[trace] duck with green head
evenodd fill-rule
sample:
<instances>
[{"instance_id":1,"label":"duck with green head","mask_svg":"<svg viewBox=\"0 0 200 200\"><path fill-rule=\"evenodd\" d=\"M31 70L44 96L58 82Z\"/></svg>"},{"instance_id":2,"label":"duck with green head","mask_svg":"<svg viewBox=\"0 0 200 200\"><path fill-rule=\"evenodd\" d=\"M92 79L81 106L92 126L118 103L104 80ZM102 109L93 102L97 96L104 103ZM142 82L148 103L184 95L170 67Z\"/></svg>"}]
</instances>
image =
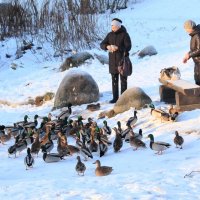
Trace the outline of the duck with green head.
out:
<instances>
[{"instance_id":1,"label":"duck with green head","mask_svg":"<svg viewBox=\"0 0 200 200\"><path fill-rule=\"evenodd\" d=\"M168 149L171 145L169 143L163 142L154 142L154 138L153 134L149 134L148 137L149 139L150 137L150 148L158 153L155 154L161 155L162 154L164 150Z\"/></svg>"}]
</instances>

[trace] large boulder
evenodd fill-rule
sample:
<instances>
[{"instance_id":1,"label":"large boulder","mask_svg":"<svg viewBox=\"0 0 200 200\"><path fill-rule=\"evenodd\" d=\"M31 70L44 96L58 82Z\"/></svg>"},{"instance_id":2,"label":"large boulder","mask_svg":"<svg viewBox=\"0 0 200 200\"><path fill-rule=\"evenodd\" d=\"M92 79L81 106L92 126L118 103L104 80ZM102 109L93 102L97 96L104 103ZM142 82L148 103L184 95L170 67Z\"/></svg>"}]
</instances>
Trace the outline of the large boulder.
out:
<instances>
[{"instance_id":1,"label":"large boulder","mask_svg":"<svg viewBox=\"0 0 200 200\"><path fill-rule=\"evenodd\" d=\"M148 46L141 50L138 54L139 57L142 58L146 56L150 56L158 54L157 53L157 51L154 46L150 45L151 46Z\"/></svg>"},{"instance_id":2,"label":"large boulder","mask_svg":"<svg viewBox=\"0 0 200 200\"><path fill-rule=\"evenodd\" d=\"M137 108L135 109L140 109L144 107L146 103L147 104L149 104L153 101L151 99L141 88L137 87L133 87L133 88L128 89L120 96L113 109L115 114L121 113L126 111L130 109L132 107Z\"/></svg>"},{"instance_id":3,"label":"large boulder","mask_svg":"<svg viewBox=\"0 0 200 200\"><path fill-rule=\"evenodd\" d=\"M60 67L60 71L64 71L70 68L77 67L84 63L85 63L86 60L90 59L94 59L94 58L90 53L86 52L79 52L81 53L77 53L67 58L66 59L62 65Z\"/></svg>"},{"instance_id":4,"label":"large boulder","mask_svg":"<svg viewBox=\"0 0 200 200\"><path fill-rule=\"evenodd\" d=\"M62 80L58 89L55 96L54 108L58 108L65 107L69 104L67 103L72 103L72 105L77 105L86 104L98 101L99 99L99 89L97 84L94 80L91 75L85 72L76 70L71 70L71 71L67 73L63 80Z\"/></svg>"}]
</instances>

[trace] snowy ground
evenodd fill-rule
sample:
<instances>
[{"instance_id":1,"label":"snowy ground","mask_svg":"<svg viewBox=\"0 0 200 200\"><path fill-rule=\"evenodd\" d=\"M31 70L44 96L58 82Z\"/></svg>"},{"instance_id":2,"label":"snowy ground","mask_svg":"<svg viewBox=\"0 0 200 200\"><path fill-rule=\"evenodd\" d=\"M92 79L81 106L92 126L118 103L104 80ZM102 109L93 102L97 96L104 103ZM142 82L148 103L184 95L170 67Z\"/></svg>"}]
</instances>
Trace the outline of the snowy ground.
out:
<instances>
[{"instance_id":1,"label":"snowy ground","mask_svg":"<svg viewBox=\"0 0 200 200\"><path fill-rule=\"evenodd\" d=\"M26 171L23 162L26 152L22 152L16 159L7 157L7 148L14 143L13 139L5 145L0 144L0 199L7 199L43 199L94 199L115 199L172 200L183 200L200 199L199 195L200 191L199 173L194 173L193 177L183 177L193 170L199 170L200 162L199 158L200 110L195 110L181 113L175 123L163 123L151 117L149 108L138 111L138 120L135 131L142 127L144 134L143 141L147 144L148 148L144 150L133 151L129 144L125 143L120 153L114 153L111 146L106 155L101 158L94 153L94 159L85 162L87 169L84 177L77 176L75 169L76 156L69 157L58 163L44 163L41 152L35 160L35 165L33 169ZM113 15L122 19L132 39L133 47L131 51L131 59L133 63L133 74L128 80L128 87L139 86L150 96L157 106L167 107L167 105L159 103L158 79L161 68L175 66L179 67L183 79L193 82L193 62L189 61L186 65L182 65L182 58L189 49L189 36L183 31L183 24L185 20L192 19L198 23L200 2L196 0L182 0L178 1L166 0L145 0ZM56 92L61 81L68 71L62 72L57 71L62 61L49 58L47 52L51 50L47 45L45 51L38 53L28 52L19 60L14 60L15 46L14 40L1 42L0 51L0 101L11 102L10 106L0 104L0 124L10 125L14 122L22 120L26 113L32 119L36 113L43 116L48 114L53 106L53 100L38 108L30 105L19 106L21 102L27 101L29 97L33 98L38 95L42 95L46 92ZM82 70L90 73L98 84L101 95L99 102L101 103L101 110L93 113L85 110L86 105L72 106L73 114L81 114L85 117L92 117L96 119L100 111L109 109L113 106L107 102L111 99L111 81L107 65L102 65L95 59L75 70ZM155 140L169 142L172 146L161 156L156 155L149 147L149 139L145 138L149 133L154 134ZM113 166L114 170L111 175L104 177L95 177L94 171L96 166L92 164L96 159L100 159L103 165ZM154 45L159 55L140 59L133 53L148 45ZM133 115L133 107L130 110L107 120L110 127L114 127L119 119L122 123L122 127L125 128L125 123L129 117ZM185 141L182 150L175 148L173 141L175 130L179 131ZM98 49L93 49L91 53L106 53ZM13 55L10 59L4 57L6 53ZM17 70L12 70L13 63L17 64ZM103 119L96 121L101 128ZM73 140L69 137L69 143L74 144ZM114 140L114 132L109 139ZM52 112L55 116L60 110Z\"/></svg>"}]
</instances>

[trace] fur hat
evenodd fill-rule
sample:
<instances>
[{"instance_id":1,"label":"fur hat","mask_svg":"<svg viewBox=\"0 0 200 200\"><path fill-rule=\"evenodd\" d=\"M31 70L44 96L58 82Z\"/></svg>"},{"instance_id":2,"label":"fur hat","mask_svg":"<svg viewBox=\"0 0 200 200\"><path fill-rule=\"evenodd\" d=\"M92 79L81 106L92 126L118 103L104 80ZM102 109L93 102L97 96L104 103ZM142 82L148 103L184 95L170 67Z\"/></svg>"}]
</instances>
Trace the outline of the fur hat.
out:
<instances>
[{"instance_id":1,"label":"fur hat","mask_svg":"<svg viewBox=\"0 0 200 200\"><path fill-rule=\"evenodd\" d=\"M114 20L119 22L122 23L122 22L123 21L118 18L113 18L112 21L114 21Z\"/></svg>"},{"instance_id":2,"label":"fur hat","mask_svg":"<svg viewBox=\"0 0 200 200\"><path fill-rule=\"evenodd\" d=\"M196 23L195 22L191 20L186 20L188 21L185 21L184 25L184 29L193 29L196 25Z\"/></svg>"}]
</instances>

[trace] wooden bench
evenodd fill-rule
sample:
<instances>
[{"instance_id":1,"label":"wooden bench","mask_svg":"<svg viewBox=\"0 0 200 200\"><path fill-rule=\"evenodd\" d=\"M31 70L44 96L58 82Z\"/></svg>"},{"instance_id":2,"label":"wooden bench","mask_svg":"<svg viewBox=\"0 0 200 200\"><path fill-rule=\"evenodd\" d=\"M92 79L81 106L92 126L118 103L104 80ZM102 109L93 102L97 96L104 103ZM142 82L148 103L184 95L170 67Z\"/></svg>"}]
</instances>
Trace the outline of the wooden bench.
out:
<instances>
[{"instance_id":1,"label":"wooden bench","mask_svg":"<svg viewBox=\"0 0 200 200\"><path fill-rule=\"evenodd\" d=\"M200 108L200 86L182 79L176 80L163 80L159 79L159 81L164 85L161 85L159 89L161 102L162 101L169 103L176 104L177 109L181 111L191 110L195 109Z\"/></svg>"}]
</instances>

